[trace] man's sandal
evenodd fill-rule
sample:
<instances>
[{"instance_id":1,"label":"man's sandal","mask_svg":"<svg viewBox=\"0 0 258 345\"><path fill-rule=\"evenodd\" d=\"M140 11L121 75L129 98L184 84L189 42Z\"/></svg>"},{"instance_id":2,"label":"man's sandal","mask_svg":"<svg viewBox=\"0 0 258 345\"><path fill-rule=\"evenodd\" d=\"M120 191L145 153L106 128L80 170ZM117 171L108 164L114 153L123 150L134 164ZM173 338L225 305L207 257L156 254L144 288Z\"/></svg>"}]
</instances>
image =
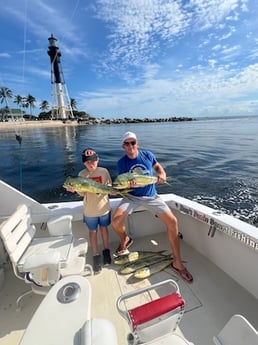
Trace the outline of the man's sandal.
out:
<instances>
[{"instance_id":1,"label":"man's sandal","mask_svg":"<svg viewBox=\"0 0 258 345\"><path fill-rule=\"evenodd\" d=\"M193 280L193 278L189 271L185 268L181 269L181 270L176 268L176 267L173 266L173 262L171 265L171 266L178 274L181 278L189 283L191 283Z\"/></svg>"},{"instance_id":2,"label":"man's sandal","mask_svg":"<svg viewBox=\"0 0 258 345\"><path fill-rule=\"evenodd\" d=\"M133 244L133 239L129 237L129 238L125 245L123 245L120 243L116 251L117 256L118 255L121 255L125 253L129 247Z\"/></svg>"}]
</instances>

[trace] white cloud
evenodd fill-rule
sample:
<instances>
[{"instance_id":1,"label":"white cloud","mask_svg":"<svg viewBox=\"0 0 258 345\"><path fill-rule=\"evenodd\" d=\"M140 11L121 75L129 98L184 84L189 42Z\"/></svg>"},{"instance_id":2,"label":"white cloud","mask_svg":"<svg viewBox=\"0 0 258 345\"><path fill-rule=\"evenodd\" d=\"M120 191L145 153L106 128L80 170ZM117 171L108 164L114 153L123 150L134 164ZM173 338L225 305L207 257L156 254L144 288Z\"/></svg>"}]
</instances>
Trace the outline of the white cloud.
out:
<instances>
[{"instance_id":1,"label":"white cloud","mask_svg":"<svg viewBox=\"0 0 258 345\"><path fill-rule=\"evenodd\" d=\"M236 112L237 105L242 104L237 113L243 110L242 105L249 103L244 100L244 95L248 94L250 89L258 91L258 64L254 64L241 71L233 73L220 68L214 71L204 70L197 75L195 73L187 74L179 80L167 79L150 79L145 81L144 84L134 87L118 89L100 89L99 92L94 94L86 92L81 94L80 106L87 109L94 114L103 116L116 113L118 115L117 108L122 116L129 116L145 114L155 117L159 114L172 114L180 116L195 115L203 115L207 109L215 116L219 106L223 111L229 107L229 104L235 103L234 112ZM252 108L253 109L255 105L253 103Z\"/></svg>"},{"instance_id":2,"label":"white cloud","mask_svg":"<svg viewBox=\"0 0 258 345\"><path fill-rule=\"evenodd\" d=\"M12 56L8 53L4 52L1 53L0 51L0 58L9 58Z\"/></svg>"}]
</instances>

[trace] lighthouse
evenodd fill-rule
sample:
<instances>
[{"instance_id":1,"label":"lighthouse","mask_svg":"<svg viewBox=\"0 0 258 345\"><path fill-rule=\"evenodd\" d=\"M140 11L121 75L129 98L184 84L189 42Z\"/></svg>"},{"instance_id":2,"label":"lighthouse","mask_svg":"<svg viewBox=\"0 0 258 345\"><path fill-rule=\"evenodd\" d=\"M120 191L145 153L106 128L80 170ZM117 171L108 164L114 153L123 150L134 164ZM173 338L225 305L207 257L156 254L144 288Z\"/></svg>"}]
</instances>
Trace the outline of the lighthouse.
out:
<instances>
[{"instance_id":1,"label":"lighthouse","mask_svg":"<svg viewBox=\"0 0 258 345\"><path fill-rule=\"evenodd\" d=\"M58 119L65 120L69 119L74 118L72 110L70 103L70 99L68 93L64 79L61 63L61 53L57 44L57 40L51 33L51 37L48 38L49 43L48 52L49 57L50 55L51 69L51 105L52 109L51 114L53 119Z\"/></svg>"}]
</instances>

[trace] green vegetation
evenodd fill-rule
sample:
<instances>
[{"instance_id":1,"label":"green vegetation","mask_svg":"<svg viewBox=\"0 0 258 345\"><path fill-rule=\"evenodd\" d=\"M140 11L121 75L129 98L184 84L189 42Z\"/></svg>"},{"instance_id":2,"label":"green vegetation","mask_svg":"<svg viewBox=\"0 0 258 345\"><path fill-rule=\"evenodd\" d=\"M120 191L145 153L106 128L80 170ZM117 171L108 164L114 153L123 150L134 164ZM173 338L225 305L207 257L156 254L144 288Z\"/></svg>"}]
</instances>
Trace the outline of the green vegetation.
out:
<instances>
[{"instance_id":1,"label":"green vegetation","mask_svg":"<svg viewBox=\"0 0 258 345\"><path fill-rule=\"evenodd\" d=\"M6 105L0 109L0 121L8 121L8 119L12 119L37 120L49 120L53 119L52 114L51 106L47 100L42 100L40 104L39 103L39 108L41 111L37 116L33 114L33 110L36 106L37 101L35 97L30 94L26 96L16 95L13 96L13 92L8 88L4 86L0 86L0 103ZM74 118L82 121L90 119L90 115L85 112L81 111L77 111L77 106L75 98L70 98L70 106L73 113ZM16 109L9 107L9 100L17 104L20 109ZM29 114L27 113L27 109L29 109Z\"/></svg>"}]
</instances>

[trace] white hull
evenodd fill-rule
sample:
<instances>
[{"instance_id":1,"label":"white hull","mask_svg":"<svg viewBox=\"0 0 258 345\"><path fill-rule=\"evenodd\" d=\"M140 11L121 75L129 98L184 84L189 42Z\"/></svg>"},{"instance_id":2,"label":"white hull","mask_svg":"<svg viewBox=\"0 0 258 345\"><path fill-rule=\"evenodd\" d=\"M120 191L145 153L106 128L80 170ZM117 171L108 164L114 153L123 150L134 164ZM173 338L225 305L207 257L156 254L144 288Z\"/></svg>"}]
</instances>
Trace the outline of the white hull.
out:
<instances>
[{"instance_id":1,"label":"white hull","mask_svg":"<svg viewBox=\"0 0 258 345\"><path fill-rule=\"evenodd\" d=\"M252 323L254 327L258 328L258 276L257 272L258 254L258 228L204 206L173 194L162 196L178 219L180 232L184 235L181 244L183 260L187 261L186 266L193 275L194 281L191 285L185 282L170 268L139 282L130 282L130 277L117 274L117 266L112 264L109 268L104 268L99 275L87 277L92 287L92 317L109 319L115 325L118 337L119 345L127 344L126 336L129 331L128 325L117 312L115 302L121 293L166 279L171 277L177 281L182 295L186 301L186 310L178 331L183 333L185 337L197 345L206 345L213 344L212 338L220 331L233 314L242 314ZM25 284L14 277L12 271L5 265L5 270L0 271L0 283L2 287L0 294L1 311L0 334L0 345L18 344L21 337L32 315L42 298L36 295L24 300L22 309L23 321L19 323L15 305L17 295L26 288ZM0 209L0 223L13 213L18 205L24 203L31 207L32 217L40 235L44 236L46 232L45 222L55 214L73 214L73 233L79 237L88 237L88 232L82 221L82 202L70 202L55 204L40 204L0 181L1 204ZM128 219L127 227L130 235L135 241L130 250L166 250L170 252L163 224L148 212L144 209L135 211ZM110 227L111 250L114 252L118 243L118 238ZM112 209L117 206L119 199L111 199ZM90 249L87 254L87 262L91 263ZM0 264L4 257L0 246Z\"/></svg>"}]
</instances>

